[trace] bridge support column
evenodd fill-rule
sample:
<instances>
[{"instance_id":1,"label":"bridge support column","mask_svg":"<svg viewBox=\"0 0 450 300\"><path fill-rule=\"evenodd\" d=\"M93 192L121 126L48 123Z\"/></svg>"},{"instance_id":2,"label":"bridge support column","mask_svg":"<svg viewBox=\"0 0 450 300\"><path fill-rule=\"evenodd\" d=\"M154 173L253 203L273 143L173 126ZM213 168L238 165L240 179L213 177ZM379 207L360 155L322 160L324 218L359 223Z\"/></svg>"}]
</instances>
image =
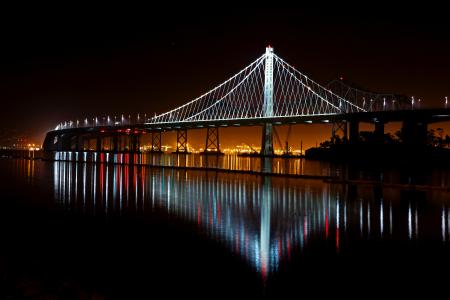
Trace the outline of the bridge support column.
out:
<instances>
[{"instance_id":1,"label":"bridge support column","mask_svg":"<svg viewBox=\"0 0 450 300\"><path fill-rule=\"evenodd\" d=\"M118 134L116 133L114 133L113 138L113 150L114 152L118 152L119 148L118 138Z\"/></svg>"},{"instance_id":2,"label":"bridge support column","mask_svg":"<svg viewBox=\"0 0 450 300\"><path fill-rule=\"evenodd\" d=\"M347 122L345 121L338 121L333 123L332 132L332 139L335 143L338 137L339 138L340 138L342 142L347 139Z\"/></svg>"},{"instance_id":3,"label":"bridge support column","mask_svg":"<svg viewBox=\"0 0 450 300\"><path fill-rule=\"evenodd\" d=\"M265 123L263 126L262 133L262 139L261 150L260 154L264 156L270 156L274 155L273 144L273 124L269 123Z\"/></svg>"},{"instance_id":4,"label":"bridge support column","mask_svg":"<svg viewBox=\"0 0 450 300\"><path fill-rule=\"evenodd\" d=\"M128 135L118 134L117 139L117 151L120 152L125 152L130 150L130 136Z\"/></svg>"},{"instance_id":5,"label":"bridge support column","mask_svg":"<svg viewBox=\"0 0 450 300\"><path fill-rule=\"evenodd\" d=\"M422 122L415 120L403 121L403 125L401 131L404 144L415 146L425 146L427 143L427 122Z\"/></svg>"},{"instance_id":6,"label":"bridge support column","mask_svg":"<svg viewBox=\"0 0 450 300\"><path fill-rule=\"evenodd\" d=\"M349 124L349 142L352 143L357 143L359 140L359 121L350 121Z\"/></svg>"},{"instance_id":7,"label":"bridge support column","mask_svg":"<svg viewBox=\"0 0 450 300\"><path fill-rule=\"evenodd\" d=\"M273 48L269 47L266 47L265 60L265 67L264 90L264 96L263 111L264 117L273 117L273 58L274 60ZM273 147L273 124L269 123L265 123L263 126L262 135L261 155L266 156L271 156L274 154Z\"/></svg>"},{"instance_id":8,"label":"bridge support column","mask_svg":"<svg viewBox=\"0 0 450 300\"><path fill-rule=\"evenodd\" d=\"M385 143L384 142L384 125L385 125L383 121L377 120L379 121L376 121L374 125L375 125L374 135L376 143L381 144Z\"/></svg>"},{"instance_id":9,"label":"bridge support column","mask_svg":"<svg viewBox=\"0 0 450 300\"><path fill-rule=\"evenodd\" d=\"M203 154L214 154L218 155L223 153L220 152L219 137L219 128L217 127L208 127L206 137L205 148L203 152Z\"/></svg>"},{"instance_id":10,"label":"bridge support column","mask_svg":"<svg viewBox=\"0 0 450 300\"><path fill-rule=\"evenodd\" d=\"M103 150L102 147L102 136L98 134L97 133L96 140L96 151L99 152Z\"/></svg>"},{"instance_id":11,"label":"bridge support column","mask_svg":"<svg viewBox=\"0 0 450 300\"><path fill-rule=\"evenodd\" d=\"M140 150L140 135L138 134L131 134L130 137L130 151L134 153L139 152Z\"/></svg>"},{"instance_id":12,"label":"bridge support column","mask_svg":"<svg viewBox=\"0 0 450 300\"><path fill-rule=\"evenodd\" d=\"M152 143L151 152L154 153L161 153L162 151L162 135L161 131L155 131L157 132L152 131L151 134Z\"/></svg>"},{"instance_id":13,"label":"bridge support column","mask_svg":"<svg viewBox=\"0 0 450 300\"><path fill-rule=\"evenodd\" d=\"M64 134L60 135L60 151L71 151L71 136L68 134Z\"/></svg>"},{"instance_id":14,"label":"bridge support column","mask_svg":"<svg viewBox=\"0 0 450 300\"><path fill-rule=\"evenodd\" d=\"M83 148L84 144L83 137L82 135L78 135L77 138L76 150L77 152L85 150Z\"/></svg>"},{"instance_id":15,"label":"bridge support column","mask_svg":"<svg viewBox=\"0 0 450 300\"><path fill-rule=\"evenodd\" d=\"M175 153L182 153L186 154L188 153L187 142L187 130L185 129L179 129L181 130L177 130L177 144Z\"/></svg>"},{"instance_id":16,"label":"bridge support column","mask_svg":"<svg viewBox=\"0 0 450 300\"><path fill-rule=\"evenodd\" d=\"M78 145L77 147L78 143L78 136L76 135L71 135L70 140L70 150L73 151L77 151Z\"/></svg>"}]
</instances>

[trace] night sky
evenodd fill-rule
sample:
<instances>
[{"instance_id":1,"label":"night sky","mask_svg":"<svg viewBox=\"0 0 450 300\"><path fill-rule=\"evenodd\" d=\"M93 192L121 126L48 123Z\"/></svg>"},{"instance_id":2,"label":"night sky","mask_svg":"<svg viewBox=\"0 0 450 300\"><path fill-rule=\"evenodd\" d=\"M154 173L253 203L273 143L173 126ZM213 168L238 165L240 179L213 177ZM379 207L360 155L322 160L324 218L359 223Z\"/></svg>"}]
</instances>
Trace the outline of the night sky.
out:
<instances>
[{"instance_id":1,"label":"night sky","mask_svg":"<svg viewBox=\"0 0 450 300\"><path fill-rule=\"evenodd\" d=\"M211 89L263 54L266 44L274 45L275 53L323 85L341 76L371 90L411 95L421 98L427 106L442 106L444 96L450 96L450 23L445 7L424 8L420 7L406 9L391 6L355 8L341 7L295 7L255 9L233 5L233 9L182 7L177 10L142 7L29 7L26 12L18 8L3 11L1 22L0 93L2 108L0 112L0 128L16 129L41 143L46 131L54 128L59 121L86 117L144 112L150 114L163 112L180 105Z\"/></svg>"}]
</instances>

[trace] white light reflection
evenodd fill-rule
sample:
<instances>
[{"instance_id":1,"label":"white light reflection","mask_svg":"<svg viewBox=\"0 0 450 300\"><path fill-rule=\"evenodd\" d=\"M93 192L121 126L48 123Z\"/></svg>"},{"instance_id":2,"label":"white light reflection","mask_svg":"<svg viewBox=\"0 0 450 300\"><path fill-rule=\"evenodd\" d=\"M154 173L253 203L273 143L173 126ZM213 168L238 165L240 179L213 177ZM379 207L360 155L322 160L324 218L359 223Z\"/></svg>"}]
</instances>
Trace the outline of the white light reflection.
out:
<instances>
[{"instance_id":1,"label":"white light reflection","mask_svg":"<svg viewBox=\"0 0 450 300\"><path fill-rule=\"evenodd\" d=\"M442 241L445 242L446 240L446 222L445 213L445 209L444 205L442 205L441 216L441 229Z\"/></svg>"},{"instance_id":2,"label":"white light reflection","mask_svg":"<svg viewBox=\"0 0 450 300\"><path fill-rule=\"evenodd\" d=\"M417 203L415 206L415 239L417 239L419 234L418 225L419 227L418 222L419 224L418 220L418 216Z\"/></svg>"},{"instance_id":3,"label":"white light reflection","mask_svg":"<svg viewBox=\"0 0 450 300\"><path fill-rule=\"evenodd\" d=\"M380 233L381 237L383 236L384 222L384 213L383 202L383 198L381 198L380 201Z\"/></svg>"},{"instance_id":4,"label":"white light reflection","mask_svg":"<svg viewBox=\"0 0 450 300\"><path fill-rule=\"evenodd\" d=\"M371 223L370 216L370 202L366 205L368 205L367 208L367 223L368 237L370 237L371 226L370 221Z\"/></svg>"},{"instance_id":5,"label":"white light reflection","mask_svg":"<svg viewBox=\"0 0 450 300\"><path fill-rule=\"evenodd\" d=\"M390 234L392 237L393 229L393 217L392 202L390 202L389 205L389 220L390 230Z\"/></svg>"},{"instance_id":6,"label":"white light reflection","mask_svg":"<svg viewBox=\"0 0 450 300\"><path fill-rule=\"evenodd\" d=\"M408 206L408 235L409 239L412 239L412 216L411 207L411 203L409 203Z\"/></svg>"},{"instance_id":7,"label":"white light reflection","mask_svg":"<svg viewBox=\"0 0 450 300\"><path fill-rule=\"evenodd\" d=\"M375 237L380 232L382 239L393 232L393 205L390 199L381 199L377 202L372 199L359 198L359 203L340 198L341 188L331 189L329 185L310 183L303 185L293 184L294 180L269 179L265 182L262 177L219 173L196 172L120 165L83 164L82 171L77 164L62 161L54 163L53 170L54 198L61 199L68 198L74 206L78 196L83 197L83 207L89 207L88 214L97 197L98 204L97 211L102 207L108 215L126 212L132 209L140 209L141 202L146 205L146 213L154 211L150 206L160 213L164 211L198 225L202 232L241 256L255 269L265 276L283 266L283 260L288 260L290 253L301 252L317 239L336 240L336 247L345 239L361 236L369 240L372 228ZM404 221L408 211L408 235L411 240L414 233L419 231L418 214L425 220L427 216L417 205L413 208L414 203L409 203L408 210L402 208L400 220ZM436 227L437 239L448 240L448 224L450 220L447 207L437 208L441 218ZM122 193L129 194L131 206L125 205ZM397 232L405 239L405 230ZM78 183L83 190L77 193ZM110 185L112 189L111 200L109 191ZM101 179L97 187L97 176ZM383 210L387 204L389 212ZM78 179L78 169L82 178ZM130 175L127 170L133 170ZM385 231L384 225L389 226Z\"/></svg>"},{"instance_id":8,"label":"white light reflection","mask_svg":"<svg viewBox=\"0 0 450 300\"><path fill-rule=\"evenodd\" d=\"M361 198L360 201L360 207L359 211L360 223L359 221L360 227L360 233L362 237L363 235L363 203Z\"/></svg>"}]
</instances>

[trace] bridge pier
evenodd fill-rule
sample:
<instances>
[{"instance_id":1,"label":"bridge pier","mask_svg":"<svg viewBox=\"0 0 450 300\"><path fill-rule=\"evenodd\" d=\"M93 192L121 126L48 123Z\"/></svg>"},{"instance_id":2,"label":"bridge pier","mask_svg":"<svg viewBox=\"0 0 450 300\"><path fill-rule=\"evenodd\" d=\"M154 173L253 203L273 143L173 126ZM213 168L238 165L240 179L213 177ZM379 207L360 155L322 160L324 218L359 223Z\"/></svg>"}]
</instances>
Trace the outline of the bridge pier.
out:
<instances>
[{"instance_id":1,"label":"bridge pier","mask_svg":"<svg viewBox=\"0 0 450 300\"><path fill-rule=\"evenodd\" d=\"M96 137L96 152L99 152L103 150L102 147L102 138L100 134L97 134Z\"/></svg>"},{"instance_id":2,"label":"bridge pier","mask_svg":"<svg viewBox=\"0 0 450 300\"><path fill-rule=\"evenodd\" d=\"M70 136L70 151L77 151L78 147L78 137L79 136L71 134L73 135Z\"/></svg>"},{"instance_id":3,"label":"bridge pier","mask_svg":"<svg viewBox=\"0 0 450 300\"><path fill-rule=\"evenodd\" d=\"M336 140L338 137L342 139L342 141L346 140L347 138L347 122L345 121L338 121L333 123L332 132L332 136L333 140Z\"/></svg>"},{"instance_id":4,"label":"bridge pier","mask_svg":"<svg viewBox=\"0 0 450 300\"><path fill-rule=\"evenodd\" d=\"M83 145L83 135L78 135L77 138L76 151L79 152L84 150L83 147L84 143Z\"/></svg>"},{"instance_id":5,"label":"bridge pier","mask_svg":"<svg viewBox=\"0 0 450 300\"><path fill-rule=\"evenodd\" d=\"M118 138L118 152L126 152L130 151L130 136L128 135L119 135Z\"/></svg>"},{"instance_id":6,"label":"bridge pier","mask_svg":"<svg viewBox=\"0 0 450 300\"><path fill-rule=\"evenodd\" d=\"M273 124L269 123L265 123L263 126L262 133L262 139L261 150L260 154L263 156L272 156L274 155L273 144Z\"/></svg>"},{"instance_id":7,"label":"bridge pier","mask_svg":"<svg viewBox=\"0 0 450 300\"><path fill-rule=\"evenodd\" d=\"M134 153L140 152L140 135L138 134L131 134L130 137L130 151Z\"/></svg>"},{"instance_id":8,"label":"bridge pier","mask_svg":"<svg viewBox=\"0 0 450 300\"><path fill-rule=\"evenodd\" d=\"M401 131L402 133L403 143L412 146L425 146L427 143L427 123L422 121L414 120L405 120L402 127Z\"/></svg>"},{"instance_id":9,"label":"bridge pier","mask_svg":"<svg viewBox=\"0 0 450 300\"><path fill-rule=\"evenodd\" d=\"M357 143L359 140L359 121L353 120L352 119L349 123L349 142L352 143Z\"/></svg>"},{"instance_id":10,"label":"bridge pier","mask_svg":"<svg viewBox=\"0 0 450 300\"><path fill-rule=\"evenodd\" d=\"M188 154L187 141L188 143L187 134L187 129L180 129L178 130L177 131L177 142L176 151L173 153L179 153Z\"/></svg>"},{"instance_id":11,"label":"bridge pier","mask_svg":"<svg viewBox=\"0 0 450 300\"><path fill-rule=\"evenodd\" d=\"M117 133L114 133L113 137L112 138L113 148L113 152L117 153L119 150L119 137Z\"/></svg>"},{"instance_id":12,"label":"bridge pier","mask_svg":"<svg viewBox=\"0 0 450 300\"><path fill-rule=\"evenodd\" d=\"M152 131L151 134L152 145L151 150L152 153L162 153L162 135L161 131Z\"/></svg>"},{"instance_id":13,"label":"bridge pier","mask_svg":"<svg viewBox=\"0 0 450 300\"><path fill-rule=\"evenodd\" d=\"M384 127L385 123L383 121L377 120L374 124L375 126L374 135L376 143L381 144L385 143L384 142Z\"/></svg>"},{"instance_id":14,"label":"bridge pier","mask_svg":"<svg viewBox=\"0 0 450 300\"><path fill-rule=\"evenodd\" d=\"M217 127L208 127L207 130L205 146L204 150L201 154L213 154L217 155L224 154L220 151L219 138L219 128Z\"/></svg>"},{"instance_id":15,"label":"bridge pier","mask_svg":"<svg viewBox=\"0 0 450 300\"><path fill-rule=\"evenodd\" d=\"M71 149L71 135L67 133L60 135L60 151L67 151Z\"/></svg>"}]
</instances>

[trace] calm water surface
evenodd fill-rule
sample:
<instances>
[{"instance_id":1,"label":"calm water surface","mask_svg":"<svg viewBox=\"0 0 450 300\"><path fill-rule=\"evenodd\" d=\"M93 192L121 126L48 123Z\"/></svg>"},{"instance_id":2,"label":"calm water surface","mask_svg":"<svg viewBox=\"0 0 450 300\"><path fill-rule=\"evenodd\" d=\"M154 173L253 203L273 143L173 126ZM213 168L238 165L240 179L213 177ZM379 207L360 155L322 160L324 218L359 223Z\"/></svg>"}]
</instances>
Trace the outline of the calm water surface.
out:
<instances>
[{"instance_id":1,"label":"calm water surface","mask_svg":"<svg viewBox=\"0 0 450 300\"><path fill-rule=\"evenodd\" d=\"M51 296L129 298L149 297L158 293L169 295L228 296L266 296L305 295L312 292L317 295L360 295L394 290L413 294L417 288L432 292L442 292L449 277L444 271L450 266L450 214L449 171L440 169L411 170L368 169L300 160L296 162L270 161L271 165L292 165L316 175L353 174L358 178L381 178L389 182L414 182L431 185L432 189L412 190L369 185L332 184L317 180L155 167L121 164L100 164L66 161L57 162L3 159L0 163L3 196L2 223L3 247L1 261L4 296L37 298ZM261 163L245 157L247 164L256 165ZM221 158L225 161L236 158Z\"/></svg>"}]
</instances>

